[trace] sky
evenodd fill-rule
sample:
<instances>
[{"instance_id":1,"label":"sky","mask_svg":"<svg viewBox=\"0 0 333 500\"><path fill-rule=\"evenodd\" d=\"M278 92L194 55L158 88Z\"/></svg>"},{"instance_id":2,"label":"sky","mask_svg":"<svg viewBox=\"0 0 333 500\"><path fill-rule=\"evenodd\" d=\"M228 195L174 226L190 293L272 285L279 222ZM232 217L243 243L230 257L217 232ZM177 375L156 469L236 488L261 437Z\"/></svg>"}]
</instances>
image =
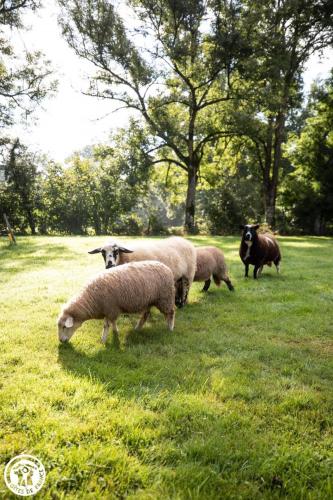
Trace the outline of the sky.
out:
<instances>
[{"instance_id":1,"label":"sky","mask_svg":"<svg viewBox=\"0 0 333 500\"><path fill-rule=\"evenodd\" d=\"M83 95L82 91L88 86L85 76L89 70L89 66L75 55L61 35L61 31L57 21L59 11L55 0L44 0L44 7L36 13L27 15L25 19L25 24L31 26L29 31L12 32L13 43L17 51L24 49L33 50L41 50L50 61L52 66L55 70L55 77L58 81L58 89L55 96L44 101L42 107L35 112L35 124L31 123L17 125L12 132L12 136L19 136L23 142L32 148L46 154L55 161L63 162L75 151L82 149L86 146L107 141L111 131L127 125L130 114L125 110L115 111L119 105L111 101L101 100ZM312 81L318 78L325 78L333 65L333 49L328 49L321 60L317 56L313 56L308 62L304 76L305 92L309 91Z\"/></svg>"}]
</instances>

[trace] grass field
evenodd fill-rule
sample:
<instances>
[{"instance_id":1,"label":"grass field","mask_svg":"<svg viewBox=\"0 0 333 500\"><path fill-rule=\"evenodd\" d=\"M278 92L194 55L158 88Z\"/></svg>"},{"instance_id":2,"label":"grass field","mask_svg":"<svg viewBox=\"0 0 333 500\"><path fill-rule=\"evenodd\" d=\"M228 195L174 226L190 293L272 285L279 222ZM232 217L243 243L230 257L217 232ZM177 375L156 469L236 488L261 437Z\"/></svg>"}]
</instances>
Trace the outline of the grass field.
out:
<instances>
[{"instance_id":1,"label":"grass field","mask_svg":"<svg viewBox=\"0 0 333 500\"><path fill-rule=\"evenodd\" d=\"M141 332L133 332L135 316L120 319L120 345L112 341L112 333L105 348L100 342L102 321L86 322L68 345L59 345L55 322L61 306L92 275L103 268L102 256L86 254L106 238L88 237L21 237L16 247L10 249L4 237L0 243L0 498L13 498L3 482L3 466L18 453L30 453L40 458L47 471L46 485L36 497L44 499L107 499L118 498L153 499L333 499L333 411L333 240L322 238L280 238L283 258L281 276L266 267L260 280L244 279L238 252L239 239L231 237L192 237L194 244L215 244L224 250L236 290L233 294L224 285L218 290L213 283L208 294L201 293L202 284L194 284L190 294L190 304L176 313L176 327L172 334L166 328L164 318L156 311Z\"/></svg>"}]
</instances>

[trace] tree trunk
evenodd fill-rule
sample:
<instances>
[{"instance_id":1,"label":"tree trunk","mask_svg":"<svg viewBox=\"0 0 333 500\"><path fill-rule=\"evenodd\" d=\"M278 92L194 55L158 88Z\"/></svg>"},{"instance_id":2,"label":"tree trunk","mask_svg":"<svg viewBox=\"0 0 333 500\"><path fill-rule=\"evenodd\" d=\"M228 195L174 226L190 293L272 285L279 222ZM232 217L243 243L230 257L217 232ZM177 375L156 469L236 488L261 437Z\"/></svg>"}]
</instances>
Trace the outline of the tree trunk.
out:
<instances>
[{"instance_id":1,"label":"tree trunk","mask_svg":"<svg viewBox=\"0 0 333 500\"><path fill-rule=\"evenodd\" d=\"M31 212L30 208L26 208L26 212L29 226L31 230L31 234L34 235L36 235L36 229L34 217L32 211Z\"/></svg>"},{"instance_id":2,"label":"tree trunk","mask_svg":"<svg viewBox=\"0 0 333 500\"><path fill-rule=\"evenodd\" d=\"M101 235L101 225L100 220L97 214L94 214L93 221L94 219L94 230L96 235Z\"/></svg>"},{"instance_id":3,"label":"tree trunk","mask_svg":"<svg viewBox=\"0 0 333 500\"><path fill-rule=\"evenodd\" d=\"M273 186L269 186L271 187L265 187L265 219L267 223L270 227L274 227L275 225L275 218L276 196L276 191Z\"/></svg>"},{"instance_id":4,"label":"tree trunk","mask_svg":"<svg viewBox=\"0 0 333 500\"><path fill-rule=\"evenodd\" d=\"M190 234L196 234L195 213L195 200L196 196L197 176L197 168L191 168L188 172L188 179L186 200L185 217L185 230Z\"/></svg>"},{"instance_id":5,"label":"tree trunk","mask_svg":"<svg viewBox=\"0 0 333 500\"><path fill-rule=\"evenodd\" d=\"M265 165L264 179L265 201L265 220L270 227L274 228L276 221L276 201L282 155L282 144L284 140L285 124L285 115L283 111L280 111L276 117L274 127L274 142L268 141L268 147L269 151L267 153Z\"/></svg>"},{"instance_id":6,"label":"tree trunk","mask_svg":"<svg viewBox=\"0 0 333 500\"><path fill-rule=\"evenodd\" d=\"M321 236L325 234L325 222L323 218L320 213L318 213L315 218L314 223L314 234L318 236Z\"/></svg>"}]
</instances>

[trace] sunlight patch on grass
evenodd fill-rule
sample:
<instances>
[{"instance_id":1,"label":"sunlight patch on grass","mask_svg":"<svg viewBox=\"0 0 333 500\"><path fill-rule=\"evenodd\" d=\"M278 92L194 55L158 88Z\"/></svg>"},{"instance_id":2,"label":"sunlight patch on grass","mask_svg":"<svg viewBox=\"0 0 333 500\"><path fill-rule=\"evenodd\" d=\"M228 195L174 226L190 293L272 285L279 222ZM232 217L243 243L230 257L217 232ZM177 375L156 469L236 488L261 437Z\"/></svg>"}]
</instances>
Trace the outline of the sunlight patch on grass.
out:
<instances>
[{"instance_id":1,"label":"sunlight patch on grass","mask_svg":"<svg viewBox=\"0 0 333 500\"><path fill-rule=\"evenodd\" d=\"M332 498L333 394L333 325L330 312L332 305L332 238L279 238L283 256L281 276L272 268L265 268L261 280L243 279L244 269L238 256L239 238L197 236L190 239L198 245L216 245L224 251L235 290L232 294L223 283L219 289L213 283L208 293L201 292L202 283L195 283L190 293L190 304L177 312L175 332L169 332L160 313L156 310L141 332L133 331L134 315L119 319L120 345L111 336L105 348L100 342L102 321L87 322L75 335L69 345L58 345L56 319L62 305L95 273L103 269L103 259L87 254L88 250L106 241L108 237L19 237L17 248L0 241L0 329L1 333L0 354L0 436L1 478L6 461L22 452L38 455L47 469L47 480L42 492L43 499L109 498L238 499L258 498L323 499ZM9 498L5 484L0 482L0 498Z\"/></svg>"}]
</instances>

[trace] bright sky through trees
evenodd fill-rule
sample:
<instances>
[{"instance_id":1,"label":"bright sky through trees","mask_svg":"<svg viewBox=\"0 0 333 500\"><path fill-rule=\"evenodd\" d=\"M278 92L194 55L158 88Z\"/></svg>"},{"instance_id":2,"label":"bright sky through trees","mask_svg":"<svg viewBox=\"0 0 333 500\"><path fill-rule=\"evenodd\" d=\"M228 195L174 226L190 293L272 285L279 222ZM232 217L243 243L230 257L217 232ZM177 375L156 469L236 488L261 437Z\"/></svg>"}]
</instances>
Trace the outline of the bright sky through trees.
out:
<instances>
[{"instance_id":1,"label":"bright sky through trees","mask_svg":"<svg viewBox=\"0 0 333 500\"><path fill-rule=\"evenodd\" d=\"M57 3L52 0L45 0L43 9L34 14L30 13L25 18L26 24L32 28L26 32L12 32L14 44L21 48L42 50L51 61L56 72L55 76L59 81L58 91L55 97L45 100L43 108L37 111L35 117L39 119L36 124L20 125L13 129L12 135L18 135L23 142L48 154L57 161L63 161L75 151L91 144L107 140L110 130L126 124L129 117L129 112L125 110L113 112L119 106L110 100L103 101L83 95L80 91L85 89L87 85L85 76L91 69L90 65L76 57L61 35L60 29L57 23L58 9ZM305 89L308 91L314 78L325 78L333 65L333 49L325 51L324 58L320 62L317 56L311 58L304 75Z\"/></svg>"}]
</instances>

